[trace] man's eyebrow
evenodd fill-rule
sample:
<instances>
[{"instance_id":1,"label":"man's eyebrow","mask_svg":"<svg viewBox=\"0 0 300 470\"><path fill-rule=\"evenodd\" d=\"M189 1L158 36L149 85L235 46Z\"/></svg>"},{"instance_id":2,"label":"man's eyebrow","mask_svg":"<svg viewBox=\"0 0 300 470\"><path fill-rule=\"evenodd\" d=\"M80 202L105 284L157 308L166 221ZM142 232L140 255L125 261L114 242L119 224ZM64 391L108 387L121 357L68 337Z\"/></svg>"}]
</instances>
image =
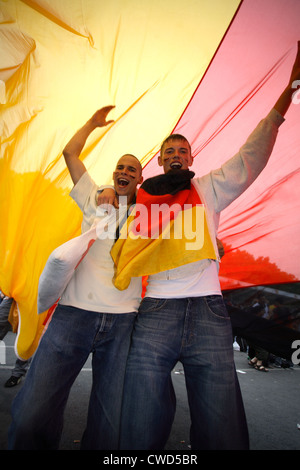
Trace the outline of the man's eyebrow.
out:
<instances>
[{"instance_id":1,"label":"man's eyebrow","mask_svg":"<svg viewBox=\"0 0 300 470\"><path fill-rule=\"evenodd\" d=\"M174 150L174 146L170 145L171 146L166 146L164 150L164 151L169 150ZM188 152L188 148L184 147L179 147L179 150L187 150Z\"/></svg>"},{"instance_id":2,"label":"man's eyebrow","mask_svg":"<svg viewBox=\"0 0 300 470\"><path fill-rule=\"evenodd\" d=\"M138 169L133 166L129 165L127 166L130 171L138 171L136 170ZM122 164L118 164L116 168L118 169L123 168L127 165Z\"/></svg>"}]
</instances>

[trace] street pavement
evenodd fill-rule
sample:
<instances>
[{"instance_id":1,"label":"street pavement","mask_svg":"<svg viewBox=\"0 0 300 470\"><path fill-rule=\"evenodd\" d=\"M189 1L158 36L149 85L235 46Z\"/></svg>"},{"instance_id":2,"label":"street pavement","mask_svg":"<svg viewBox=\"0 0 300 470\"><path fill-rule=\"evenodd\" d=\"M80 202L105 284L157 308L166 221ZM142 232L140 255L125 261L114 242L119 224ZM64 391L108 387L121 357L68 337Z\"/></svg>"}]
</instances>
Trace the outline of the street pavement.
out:
<instances>
[{"instance_id":1,"label":"street pavement","mask_svg":"<svg viewBox=\"0 0 300 470\"><path fill-rule=\"evenodd\" d=\"M300 369L299 365L287 369L271 367L267 373L258 371L249 366L246 353L234 351L236 367L241 388L248 422L251 450L300 450ZM90 358L76 380L72 388L66 409L64 429L61 444L61 450L79 450L81 438L85 425L92 375ZM183 367L179 362L171 373L177 398L177 409L172 431L166 447L167 451L189 451L189 412L186 394ZM16 336L10 333L4 338L5 348L5 364L2 353L0 368L0 450L6 450L7 431L10 421L10 407L13 399L22 386L22 382L14 388L4 388L5 381L10 377L10 373L15 361L13 345Z\"/></svg>"}]
</instances>

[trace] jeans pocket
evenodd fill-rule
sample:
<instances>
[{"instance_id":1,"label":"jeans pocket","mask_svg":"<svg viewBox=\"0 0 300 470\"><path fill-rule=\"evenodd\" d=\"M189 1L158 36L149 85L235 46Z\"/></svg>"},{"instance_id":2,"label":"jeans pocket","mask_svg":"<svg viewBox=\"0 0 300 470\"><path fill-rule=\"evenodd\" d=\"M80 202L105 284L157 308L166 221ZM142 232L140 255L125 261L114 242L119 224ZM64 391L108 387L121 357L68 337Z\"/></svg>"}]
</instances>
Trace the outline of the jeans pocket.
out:
<instances>
[{"instance_id":1,"label":"jeans pocket","mask_svg":"<svg viewBox=\"0 0 300 470\"><path fill-rule=\"evenodd\" d=\"M222 296L218 295L212 295L208 296L205 296L204 298L209 312L214 316L218 318L223 319L230 320L230 318L225 304Z\"/></svg>"},{"instance_id":2,"label":"jeans pocket","mask_svg":"<svg viewBox=\"0 0 300 470\"><path fill-rule=\"evenodd\" d=\"M146 313L151 312L158 311L164 307L168 300L169 299L158 299L149 297L145 297L140 304L139 313Z\"/></svg>"}]
</instances>

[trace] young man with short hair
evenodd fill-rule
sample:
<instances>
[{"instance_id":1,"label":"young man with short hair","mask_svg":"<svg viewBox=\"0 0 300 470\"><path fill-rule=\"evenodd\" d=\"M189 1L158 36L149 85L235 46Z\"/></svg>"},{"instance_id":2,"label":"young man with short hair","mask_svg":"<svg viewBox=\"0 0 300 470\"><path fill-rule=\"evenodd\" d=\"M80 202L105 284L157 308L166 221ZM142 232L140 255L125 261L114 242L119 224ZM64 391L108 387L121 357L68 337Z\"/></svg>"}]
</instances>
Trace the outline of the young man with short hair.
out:
<instances>
[{"instance_id":1,"label":"young man with short hair","mask_svg":"<svg viewBox=\"0 0 300 470\"><path fill-rule=\"evenodd\" d=\"M155 180L155 187L160 187L160 176L164 186L170 178L170 188L172 171L191 181L186 191L196 190L195 195L204 206L209 233L207 237L215 247L215 257L201 259L150 275L145 297L142 301L133 331L131 348L128 358L123 401L120 449L163 449L169 436L175 413L175 397L170 375L177 361L181 361L184 369L191 419L191 449L196 450L234 450L248 449L248 431L242 399L234 364L231 323L222 297L218 275L218 260L216 238L220 212L248 188L267 164L277 137L279 127L282 123L295 91L293 83L300 78L300 51L298 42L298 51L288 85L266 118L261 121L237 154L218 169L200 178L193 178L193 173L188 171L193 162L189 142L181 135L170 135L163 144L158 161L165 173L144 182L140 190L151 187L151 180ZM152 253L151 262L162 255L158 244L158 251Z\"/></svg>"}]
</instances>

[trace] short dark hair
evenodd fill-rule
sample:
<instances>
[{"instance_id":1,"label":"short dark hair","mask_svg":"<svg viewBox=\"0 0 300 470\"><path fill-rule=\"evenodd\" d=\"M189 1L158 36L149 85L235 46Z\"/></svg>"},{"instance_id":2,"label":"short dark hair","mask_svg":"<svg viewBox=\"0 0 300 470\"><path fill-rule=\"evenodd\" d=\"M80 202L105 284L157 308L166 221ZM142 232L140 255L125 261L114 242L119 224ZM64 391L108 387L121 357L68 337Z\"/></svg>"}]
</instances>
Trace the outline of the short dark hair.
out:
<instances>
[{"instance_id":1,"label":"short dark hair","mask_svg":"<svg viewBox=\"0 0 300 470\"><path fill-rule=\"evenodd\" d=\"M164 140L161 146L160 153L161 154L162 154L164 145L170 140L182 140L188 143L190 151L191 153L191 146L187 138L184 136L180 134L171 134Z\"/></svg>"}]
</instances>

